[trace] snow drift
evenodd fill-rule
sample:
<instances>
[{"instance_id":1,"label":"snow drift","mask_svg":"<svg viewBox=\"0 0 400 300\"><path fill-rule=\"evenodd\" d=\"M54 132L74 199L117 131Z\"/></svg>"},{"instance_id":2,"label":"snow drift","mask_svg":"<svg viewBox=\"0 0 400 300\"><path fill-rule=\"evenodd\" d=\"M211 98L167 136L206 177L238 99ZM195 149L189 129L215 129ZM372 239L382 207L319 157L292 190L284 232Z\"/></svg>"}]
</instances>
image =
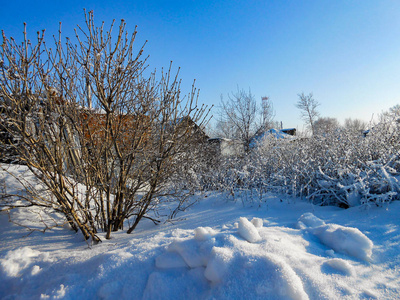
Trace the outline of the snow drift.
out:
<instances>
[{"instance_id":1,"label":"snow drift","mask_svg":"<svg viewBox=\"0 0 400 300\"><path fill-rule=\"evenodd\" d=\"M119 233L112 239L91 247L83 241L82 237L64 227L48 230L45 234L34 232L28 236L25 229L8 222L8 214L0 214L0 299L7 299L226 299L395 299L400 294L400 241L399 202L394 202L385 208L373 207L366 209L352 208L345 210L332 207L316 207L297 199L284 200L271 196L264 200L269 205L250 207L230 202L217 193L211 194L182 214L182 219L177 222L155 226L150 220L140 225L137 232L131 235ZM37 214L28 209L19 209L11 212L11 217L37 229Z\"/></svg>"},{"instance_id":2,"label":"snow drift","mask_svg":"<svg viewBox=\"0 0 400 300\"><path fill-rule=\"evenodd\" d=\"M322 243L338 252L346 254L359 259L367 261L371 260L373 242L358 229L356 228L346 227L335 224L324 224L326 223L309 212L300 217L297 223L297 228L304 228L317 237Z\"/></svg>"}]
</instances>

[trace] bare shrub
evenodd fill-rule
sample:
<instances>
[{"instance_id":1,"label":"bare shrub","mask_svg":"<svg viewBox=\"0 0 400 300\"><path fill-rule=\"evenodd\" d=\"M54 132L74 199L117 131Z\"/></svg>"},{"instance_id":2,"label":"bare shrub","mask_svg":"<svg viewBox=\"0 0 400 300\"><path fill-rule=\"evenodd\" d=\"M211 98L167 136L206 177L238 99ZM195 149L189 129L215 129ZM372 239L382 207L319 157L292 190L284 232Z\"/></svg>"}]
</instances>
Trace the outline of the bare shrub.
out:
<instances>
[{"instance_id":1,"label":"bare shrub","mask_svg":"<svg viewBox=\"0 0 400 300\"><path fill-rule=\"evenodd\" d=\"M108 31L94 25L93 12L85 14L85 27L76 31L77 43L67 39L66 45L62 44L61 29L54 50L46 47L43 33L38 36L36 44L32 44L24 33L24 41L20 46L12 39L7 39L4 34L0 57L1 61L0 96L6 112L1 116L13 125L8 127L8 133L21 142L13 147L20 158L51 192L55 199L49 205L63 214L73 229L81 231L85 238L99 241L98 230L105 232L107 238L111 238L111 232L123 229L125 219L129 220L128 233L132 232L143 218L149 218L156 222L148 213L159 205L162 197L176 192L169 189L173 175L180 170L177 165L182 155L190 149L195 141L195 126L203 126L206 119L206 107L197 108L197 92L194 86L187 97L182 97L178 74L172 75L171 68L166 72L162 71L159 80L154 72L148 78L144 74L146 59L142 58L143 46L135 52L136 31L130 36L125 29L126 23L122 20L113 40L113 23Z\"/></svg>"}]
</instances>

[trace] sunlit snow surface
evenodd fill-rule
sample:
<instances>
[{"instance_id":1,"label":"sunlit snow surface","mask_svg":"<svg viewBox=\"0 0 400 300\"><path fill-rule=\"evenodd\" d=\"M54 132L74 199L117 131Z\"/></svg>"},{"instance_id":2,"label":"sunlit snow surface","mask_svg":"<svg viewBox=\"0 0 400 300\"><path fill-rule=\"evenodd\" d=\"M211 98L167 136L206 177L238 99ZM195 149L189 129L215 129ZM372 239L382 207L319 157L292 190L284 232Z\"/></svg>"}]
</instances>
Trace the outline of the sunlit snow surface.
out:
<instances>
[{"instance_id":1,"label":"sunlit snow surface","mask_svg":"<svg viewBox=\"0 0 400 300\"><path fill-rule=\"evenodd\" d=\"M210 193L199 197L199 203L180 215L176 222L157 225L144 220L133 234L115 233L112 240L104 240L101 244L89 247L80 235L62 227L44 233L34 232L27 236L27 230L9 223L7 214L0 214L0 299L278 299L398 299L400 292L400 202L395 202L385 207L356 207L346 210L333 207L317 207L298 199L289 199L270 196L264 198L260 208L258 203L243 205L239 198L234 202L217 193ZM39 229L38 217L34 210L17 210L10 216L17 222ZM2 174L0 179L7 184L9 192L19 186L14 179L6 177Z\"/></svg>"}]
</instances>

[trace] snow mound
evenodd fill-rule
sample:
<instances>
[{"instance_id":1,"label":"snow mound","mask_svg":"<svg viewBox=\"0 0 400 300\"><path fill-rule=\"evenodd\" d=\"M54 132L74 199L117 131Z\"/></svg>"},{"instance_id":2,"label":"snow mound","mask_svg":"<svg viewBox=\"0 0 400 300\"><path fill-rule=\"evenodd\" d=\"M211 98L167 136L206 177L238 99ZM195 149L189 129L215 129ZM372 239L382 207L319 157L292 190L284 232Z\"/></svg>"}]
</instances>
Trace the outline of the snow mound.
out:
<instances>
[{"instance_id":1,"label":"snow mound","mask_svg":"<svg viewBox=\"0 0 400 300\"><path fill-rule=\"evenodd\" d=\"M195 236L194 238L199 241L202 241L210 239L214 234L215 236L215 232L212 228L208 227L199 227L194 230Z\"/></svg>"},{"instance_id":2,"label":"snow mound","mask_svg":"<svg viewBox=\"0 0 400 300\"><path fill-rule=\"evenodd\" d=\"M142 299L146 300L173 299L213 299L206 296L204 291L208 291L209 285L207 279L203 276L204 268L193 268L184 273L170 272L165 271L163 272L154 272L149 275L146 286L143 293L143 297L138 296L137 298L135 294L130 295L125 299ZM108 298L111 299L118 299L116 298Z\"/></svg>"},{"instance_id":3,"label":"snow mound","mask_svg":"<svg viewBox=\"0 0 400 300\"><path fill-rule=\"evenodd\" d=\"M260 228L263 227L263 220L259 218L254 217L251 221L251 222L256 228Z\"/></svg>"},{"instance_id":4,"label":"snow mound","mask_svg":"<svg viewBox=\"0 0 400 300\"><path fill-rule=\"evenodd\" d=\"M254 243L262 239L258 232L256 227L249 221L246 218L242 217L239 219L238 228L238 232L240 236L246 240L251 243Z\"/></svg>"},{"instance_id":5,"label":"snow mound","mask_svg":"<svg viewBox=\"0 0 400 300\"><path fill-rule=\"evenodd\" d=\"M272 254L268 254L263 258L259 264L265 271L257 270L260 275L264 274L266 275L255 287L257 298L268 299L290 299L297 300L310 299L304 290L302 281L290 266L284 260L277 256Z\"/></svg>"},{"instance_id":6,"label":"snow mound","mask_svg":"<svg viewBox=\"0 0 400 300\"><path fill-rule=\"evenodd\" d=\"M186 267L188 266L184 260L179 254L171 252L166 252L156 258L156 267L161 268L167 268L165 269L172 268L177 268Z\"/></svg>"},{"instance_id":7,"label":"snow mound","mask_svg":"<svg viewBox=\"0 0 400 300\"><path fill-rule=\"evenodd\" d=\"M310 233L314 235L325 245L338 252L366 261L371 261L373 242L357 228L347 227L336 224L327 224L322 220L316 217L311 213L305 213L298 219L297 228L302 229L307 229Z\"/></svg>"},{"instance_id":8,"label":"snow mound","mask_svg":"<svg viewBox=\"0 0 400 300\"><path fill-rule=\"evenodd\" d=\"M354 274L354 270L350 263L342 259L334 258L336 259L331 259L323 263L322 268L326 270L327 272L332 273L336 273L347 276L353 276Z\"/></svg>"},{"instance_id":9,"label":"snow mound","mask_svg":"<svg viewBox=\"0 0 400 300\"><path fill-rule=\"evenodd\" d=\"M331 248L337 252L343 253L362 260L366 261L370 261L371 259L373 244L371 240L366 236L357 228L347 227L335 224L328 224L321 226L317 227L310 230L310 232L320 239L322 243Z\"/></svg>"},{"instance_id":10,"label":"snow mound","mask_svg":"<svg viewBox=\"0 0 400 300\"><path fill-rule=\"evenodd\" d=\"M20 248L13 251L9 251L3 259L0 259L0 264L5 274L10 277L16 277L20 276L22 272L26 270L34 263L38 261L50 261L48 253L42 253L39 251L34 250L28 247L23 247L25 248ZM40 271L40 266L34 265L31 271L31 274L34 275L38 274Z\"/></svg>"},{"instance_id":11,"label":"snow mound","mask_svg":"<svg viewBox=\"0 0 400 300\"><path fill-rule=\"evenodd\" d=\"M195 239L188 240L180 241L175 241L170 244L167 248L168 251L179 255L187 265L191 268L201 267L205 267L207 264L208 257L213 245L212 240L206 241L199 241ZM180 263L176 260L175 264L177 265ZM160 259L165 261L167 259Z\"/></svg>"},{"instance_id":12,"label":"snow mound","mask_svg":"<svg viewBox=\"0 0 400 300\"><path fill-rule=\"evenodd\" d=\"M310 227L315 227L325 225L325 222L317 217L311 213L306 213L302 215L301 215L297 222L296 227L296 228L301 229L307 228Z\"/></svg>"},{"instance_id":13,"label":"snow mound","mask_svg":"<svg viewBox=\"0 0 400 300\"><path fill-rule=\"evenodd\" d=\"M207 266L204 272L205 277L210 281L214 283L218 283L221 282L227 272L229 264L233 257L233 251L228 248L217 247L213 247L210 260L208 261Z\"/></svg>"},{"instance_id":14,"label":"snow mound","mask_svg":"<svg viewBox=\"0 0 400 300\"><path fill-rule=\"evenodd\" d=\"M310 299L304 290L302 280L285 260L277 255L263 251L263 243L267 241L261 237L253 223L260 227L260 219L253 219L251 223L247 218L239 218L238 229L228 227L218 232L210 228L199 227L194 230L193 236L185 239L179 238L173 241L166 247L166 251L156 258L156 271L150 274L144 293L144 299L176 298L177 294L186 298L208 299L210 294L214 299L243 299L247 298L256 299ZM256 244L248 244L252 241L260 241Z\"/></svg>"}]
</instances>

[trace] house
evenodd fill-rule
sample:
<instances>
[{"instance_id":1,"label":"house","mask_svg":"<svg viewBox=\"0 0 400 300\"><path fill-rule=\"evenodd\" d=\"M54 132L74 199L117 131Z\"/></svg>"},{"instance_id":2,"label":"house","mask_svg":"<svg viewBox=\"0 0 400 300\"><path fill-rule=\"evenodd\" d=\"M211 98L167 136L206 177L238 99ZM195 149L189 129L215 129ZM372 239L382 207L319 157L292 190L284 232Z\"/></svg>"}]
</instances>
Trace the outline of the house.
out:
<instances>
[{"instance_id":1,"label":"house","mask_svg":"<svg viewBox=\"0 0 400 300\"><path fill-rule=\"evenodd\" d=\"M188 135L191 139L192 142L197 143L202 143L206 142L209 138L209 137L200 126L195 123L190 116L186 116L184 117L178 118L173 122L171 124L171 129L174 129L176 132L180 134L189 133Z\"/></svg>"},{"instance_id":2,"label":"house","mask_svg":"<svg viewBox=\"0 0 400 300\"><path fill-rule=\"evenodd\" d=\"M286 140L291 141L296 139L296 129L294 128L284 129L278 130L273 128L266 131L260 132L252 138L249 145L250 149L255 148L259 145L258 144L268 139L273 141L280 140Z\"/></svg>"},{"instance_id":3,"label":"house","mask_svg":"<svg viewBox=\"0 0 400 300\"><path fill-rule=\"evenodd\" d=\"M156 143L160 142L161 135L163 135L162 140L167 141L173 141L187 145L198 145L206 142L209 137L204 132L189 116L184 117L161 124L146 115L136 115L130 114L113 116L112 125L107 126L107 115L99 113L85 112L81 114L81 126L83 133L83 145L92 151L100 146L100 148L109 145L115 150L114 146L118 146L120 152L127 154L133 151L139 151L143 154L145 150L150 150ZM113 137L107 134L106 130L113 131Z\"/></svg>"},{"instance_id":4,"label":"house","mask_svg":"<svg viewBox=\"0 0 400 300\"><path fill-rule=\"evenodd\" d=\"M107 114L82 112L80 116L81 120L81 125L84 145L90 147L99 146L107 142L111 142L111 133L107 134L107 130L114 132L112 135L116 139L115 142L121 150L129 151L130 148L138 148L139 144L144 145L148 140L151 133L151 122L148 116L142 115L141 116L135 115L121 115L113 116L111 126L106 124L107 122Z\"/></svg>"},{"instance_id":5,"label":"house","mask_svg":"<svg viewBox=\"0 0 400 300\"><path fill-rule=\"evenodd\" d=\"M284 133L292 136L296 136L296 128L287 128L285 129L281 129L280 131Z\"/></svg>"}]
</instances>

